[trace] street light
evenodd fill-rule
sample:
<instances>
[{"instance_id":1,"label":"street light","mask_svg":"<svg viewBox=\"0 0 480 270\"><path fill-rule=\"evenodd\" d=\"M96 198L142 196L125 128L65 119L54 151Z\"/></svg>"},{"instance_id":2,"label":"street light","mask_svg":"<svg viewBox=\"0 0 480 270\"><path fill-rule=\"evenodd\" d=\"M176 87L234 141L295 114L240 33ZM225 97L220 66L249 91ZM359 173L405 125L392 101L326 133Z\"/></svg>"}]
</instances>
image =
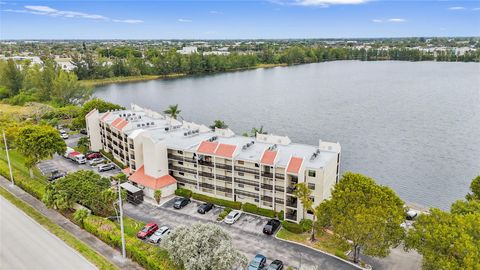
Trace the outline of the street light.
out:
<instances>
[{"instance_id":1,"label":"street light","mask_svg":"<svg viewBox=\"0 0 480 270\"><path fill-rule=\"evenodd\" d=\"M11 185L14 186L14 180L12 170L11 164L9 156L8 147L5 134L5 131L3 131L3 136L5 147L6 154L8 163L9 171L10 173Z\"/></svg>"}]
</instances>

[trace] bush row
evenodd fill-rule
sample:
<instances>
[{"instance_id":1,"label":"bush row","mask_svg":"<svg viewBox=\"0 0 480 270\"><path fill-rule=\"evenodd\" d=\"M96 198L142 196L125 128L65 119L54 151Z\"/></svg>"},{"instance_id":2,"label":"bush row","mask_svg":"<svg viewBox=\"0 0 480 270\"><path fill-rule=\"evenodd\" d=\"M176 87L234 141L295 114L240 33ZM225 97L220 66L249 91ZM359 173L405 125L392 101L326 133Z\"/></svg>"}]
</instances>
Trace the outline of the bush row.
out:
<instances>
[{"instance_id":1,"label":"bush row","mask_svg":"<svg viewBox=\"0 0 480 270\"><path fill-rule=\"evenodd\" d=\"M103 156L104 156L113 162L119 167L122 169L126 167L126 165L125 165L116 159L114 157L112 153L105 151L102 149L100 151Z\"/></svg>"},{"instance_id":2,"label":"bush row","mask_svg":"<svg viewBox=\"0 0 480 270\"><path fill-rule=\"evenodd\" d=\"M261 208L253 204L249 203L244 203L242 209L246 212L255 214L267 217L274 218L276 217L277 213L273 210L269 209Z\"/></svg>"},{"instance_id":3,"label":"bush row","mask_svg":"<svg viewBox=\"0 0 480 270\"><path fill-rule=\"evenodd\" d=\"M25 191L38 199L42 200L45 193L45 188L46 184L41 182L36 179L32 179L24 177L19 173L18 173L16 169L12 170L14 177L14 183L19 187ZM8 167L3 161L0 161L0 174L7 179L10 179L10 175Z\"/></svg>"},{"instance_id":4,"label":"bush row","mask_svg":"<svg viewBox=\"0 0 480 270\"><path fill-rule=\"evenodd\" d=\"M303 230L303 226L300 224L295 223L288 221L282 221L282 226L288 231L296 234L300 234L304 232Z\"/></svg>"},{"instance_id":5,"label":"bush row","mask_svg":"<svg viewBox=\"0 0 480 270\"><path fill-rule=\"evenodd\" d=\"M193 193L192 196L193 199L199 200L201 201L213 203L213 204L222 206L234 209L240 210L242 207L242 203L240 202L231 201L222 199L216 198L201 194L195 193Z\"/></svg>"},{"instance_id":6,"label":"bush row","mask_svg":"<svg viewBox=\"0 0 480 270\"><path fill-rule=\"evenodd\" d=\"M173 263L170 259L167 251L156 246L143 242L137 238L125 235L126 248L127 256L138 263L147 270L182 269ZM117 227L114 222L108 220L94 215L91 215L84 219L83 223L85 230L96 236L106 243L116 248L121 248L121 238L120 231Z\"/></svg>"},{"instance_id":7,"label":"bush row","mask_svg":"<svg viewBox=\"0 0 480 270\"><path fill-rule=\"evenodd\" d=\"M175 191L175 195L187 198L191 198L193 192L187 189L181 188L177 188Z\"/></svg>"}]
</instances>

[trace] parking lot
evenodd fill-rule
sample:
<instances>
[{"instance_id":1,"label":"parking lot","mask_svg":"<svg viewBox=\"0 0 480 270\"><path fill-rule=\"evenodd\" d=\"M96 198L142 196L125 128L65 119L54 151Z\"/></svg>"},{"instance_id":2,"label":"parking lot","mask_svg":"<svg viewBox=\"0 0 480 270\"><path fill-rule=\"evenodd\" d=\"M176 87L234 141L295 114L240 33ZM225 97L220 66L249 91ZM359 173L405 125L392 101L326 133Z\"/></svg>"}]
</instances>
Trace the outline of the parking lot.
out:
<instances>
[{"instance_id":1,"label":"parking lot","mask_svg":"<svg viewBox=\"0 0 480 270\"><path fill-rule=\"evenodd\" d=\"M216 221L217 215L224 209L217 207L203 215L196 212L200 203L193 201L182 209L174 209L173 205L175 198L173 198L159 206L148 203L143 203L137 206L130 204L125 204L124 209L125 214L135 219L147 222L154 222L161 226L165 225L174 229L182 225L187 226L191 225L197 222L209 222L217 224L231 235L234 245L239 250L250 260L258 253L262 254L267 257L267 265L276 259L282 260L286 266L291 266L297 268L301 265L305 269L312 269L316 266L320 269L359 269L332 257L300 245L290 243L277 239L273 236L264 235L262 230L269 218L256 216L244 213L237 222L231 225Z\"/></svg>"}]
</instances>

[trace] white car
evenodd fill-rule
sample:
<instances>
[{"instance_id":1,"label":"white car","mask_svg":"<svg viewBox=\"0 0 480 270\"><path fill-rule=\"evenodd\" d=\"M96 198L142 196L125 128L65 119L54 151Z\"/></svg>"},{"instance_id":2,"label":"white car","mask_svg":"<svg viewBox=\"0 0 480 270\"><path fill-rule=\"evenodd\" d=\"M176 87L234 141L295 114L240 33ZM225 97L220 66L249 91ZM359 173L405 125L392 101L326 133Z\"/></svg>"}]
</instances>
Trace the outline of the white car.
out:
<instances>
[{"instance_id":1,"label":"white car","mask_svg":"<svg viewBox=\"0 0 480 270\"><path fill-rule=\"evenodd\" d=\"M61 133L60 136L64 139L68 139L69 137L67 133Z\"/></svg>"},{"instance_id":2,"label":"white car","mask_svg":"<svg viewBox=\"0 0 480 270\"><path fill-rule=\"evenodd\" d=\"M242 213L241 211L237 210L233 210L225 217L224 222L227 224L232 224L236 222L240 217Z\"/></svg>"},{"instance_id":3,"label":"white car","mask_svg":"<svg viewBox=\"0 0 480 270\"><path fill-rule=\"evenodd\" d=\"M156 244L158 243L164 238L168 235L169 235L171 231L169 227L165 226L162 226L149 237L148 241Z\"/></svg>"},{"instance_id":4,"label":"white car","mask_svg":"<svg viewBox=\"0 0 480 270\"><path fill-rule=\"evenodd\" d=\"M92 159L87 163L91 166L95 166L99 164L104 162L106 160L103 158L96 158Z\"/></svg>"}]
</instances>

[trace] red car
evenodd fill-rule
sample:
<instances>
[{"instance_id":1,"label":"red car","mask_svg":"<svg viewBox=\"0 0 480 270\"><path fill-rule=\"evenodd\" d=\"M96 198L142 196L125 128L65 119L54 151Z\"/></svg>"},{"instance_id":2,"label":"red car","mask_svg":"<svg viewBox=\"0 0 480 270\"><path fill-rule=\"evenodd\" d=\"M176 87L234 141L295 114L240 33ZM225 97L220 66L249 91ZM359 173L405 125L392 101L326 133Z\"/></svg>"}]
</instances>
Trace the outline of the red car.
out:
<instances>
[{"instance_id":1,"label":"red car","mask_svg":"<svg viewBox=\"0 0 480 270\"><path fill-rule=\"evenodd\" d=\"M100 158L103 156L99 153L95 152L91 153L90 153L86 155L86 159L89 160L96 158Z\"/></svg>"},{"instance_id":2,"label":"red car","mask_svg":"<svg viewBox=\"0 0 480 270\"><path fill-rule=\"evenodd\" d=\"M158 230L158 225L154 223L147 223L144 228L137 233L137 237L141 239L145 239L145 238L150 236L151 235L157 230Z\"/></svg>"}]
</instances>

